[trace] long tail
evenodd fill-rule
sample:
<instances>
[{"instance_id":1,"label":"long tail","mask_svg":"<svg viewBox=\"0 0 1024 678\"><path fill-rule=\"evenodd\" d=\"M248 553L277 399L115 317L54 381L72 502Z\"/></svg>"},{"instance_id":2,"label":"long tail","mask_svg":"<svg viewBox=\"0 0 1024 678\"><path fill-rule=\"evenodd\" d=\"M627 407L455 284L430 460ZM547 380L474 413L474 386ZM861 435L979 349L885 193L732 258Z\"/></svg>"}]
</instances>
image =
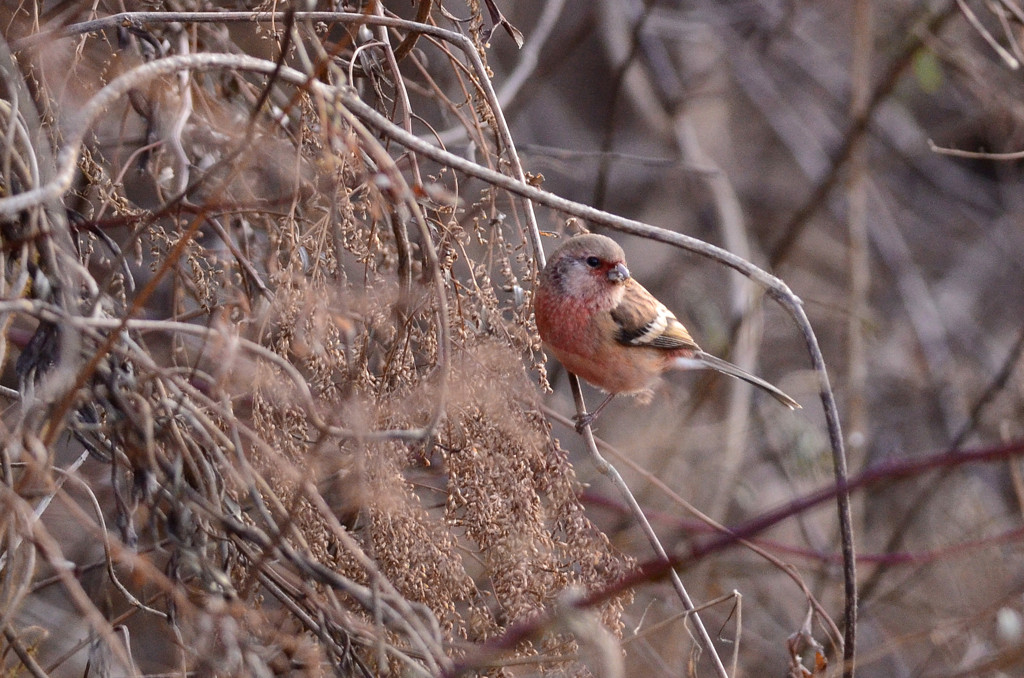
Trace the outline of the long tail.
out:
<instances>
[{"instance_id":1,"label":"long tail","mask_svg":"<svg viewBox=\"0 0 1024 678\"><path fill-rule=\"evenodd\" d=\"M791 409L801 409L801 405L791 397L773 385L762 379L747 372L734 364L701 351L697 351L691 358L679 359L680 367L693 368L708 368L747 382L764 390L781 403Z\"/></svg>"}]
</instances>

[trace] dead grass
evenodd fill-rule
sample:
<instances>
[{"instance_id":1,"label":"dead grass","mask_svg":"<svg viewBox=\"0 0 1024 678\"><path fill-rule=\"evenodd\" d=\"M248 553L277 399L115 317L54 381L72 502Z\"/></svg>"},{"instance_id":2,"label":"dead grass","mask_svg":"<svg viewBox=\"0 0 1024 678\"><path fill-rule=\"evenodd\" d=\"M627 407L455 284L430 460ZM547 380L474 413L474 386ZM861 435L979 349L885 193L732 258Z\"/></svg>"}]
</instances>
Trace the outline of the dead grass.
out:
<instances>
[{"instance_id":1,"label":"dead grass","mask_svg":"<svg viewBox=\"0 0 1024 678\"><path fill-rule=\"evenodd\" d=\"M104 660L119 675L129 660L142 673L174 671L259 675L271 673L441 674L463 650L550 606L567 587L606 587L624 573L629 562L585 516L574 473L539 409L522 356L539 362L527 297L536 265L503 193L462 179L355 129L333 102L307 90L228 68L148 77L139 68L164 53L257 50L272 60L290 43L287 62L342 87L350 82L365 100L403 121L457 114L489 163L499 164L478 84L442 43L425 39L409 61L433 60L434 76L447 79L445 95L416 65L395 73L381 31L358 34L350 22L171 24L156 17L137 27L55 37L21 51L21 64L52 119L4 118L16 143L6 145L10 194L44 184L26 163L54 161L19 137L44 131L59 147L80 103L119 74L139 79L91 124L69 201L81 218L37 206L4 225L6 320L21 357L7 360L19 389L5 420L4 620L9 648L39 659L42 673L69 674ZM5 15L9 41L88 17L68 14L36 24L24 8ZM553 665L572 672L573 637L549 635L512 653L564 657ZM33 636L26 629L52 591L70 618ZM618 634L624 595L602 607L603 622ZM66 562L91 575L80 591ZM398 169L411 172L406 186L396 184Z\"/></svg>"}]
</instances>

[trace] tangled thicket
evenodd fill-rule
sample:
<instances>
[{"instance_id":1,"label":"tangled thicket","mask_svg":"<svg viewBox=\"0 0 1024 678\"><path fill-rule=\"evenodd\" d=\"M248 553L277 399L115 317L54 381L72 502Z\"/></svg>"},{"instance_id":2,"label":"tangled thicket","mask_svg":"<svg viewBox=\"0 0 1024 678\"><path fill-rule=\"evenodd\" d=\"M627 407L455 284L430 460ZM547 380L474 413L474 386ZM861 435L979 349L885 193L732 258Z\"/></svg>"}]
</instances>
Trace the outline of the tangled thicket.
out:
<instances>
[{"instance_id":1,"label":"tangled thicket","mask_svg":"<svg viewBox=\"0 0 1024 678\"><path fill-rule=\"evenodd\" d=\"M397 146L346 111L336 92L346 91L417 134L444 127L473 141L478 161L499 168L507 164L480 72L451 43L401 30L418 51L397 71L397 60L410 53L394 32L346 17L181 23L157 16L79 33L61 28L88 15L35 16L25 6L7 9L2 20L16 60L4 53L3 195L23 194L51 182L78 129L86 134L67 195L41 200L3 222L3 319L11 343L4 357L16 383L4 421L2 611L10 664L67 674L104 663L120 674L130 659L144 672L176 670L251 675L290 672L366 675L385 670L438 674L469 648L554 605L565 590L608 587L629 565L584 514L574 473L540 411L528 369L543 373L527 296L536 268L520 205L496 187L471 181ZM573 635L551 628L510 649L574 673ZM53 633L41 601L57 590L71 601L63 638L31 634L32 624ZM481 9L475 8L466 35L485 58ZM603 606L603 623L618 633L622 596ZM91 120L84 104L124 84ZM229 60L241 53L259 55L264 74ZM297 69L307 81L265 75L279 64ZM145 70L173 53L186 60L162 72ZM213 68L186 59L211 53L229 58ZM135 654L130 658L120 630L129 628Z\"/></svg>"},{"instance_id":2,"label":"tangled thicket","mask_svg":"<svg viewBox=\"0 0 1024 678\"><path fill-rule=\"evenodd\" d=\"M1021 176L1024 14L1015 0L724 2L716 0L385 0L354 2L11 2L0 3L0 401L0 657L5 675L366 675L836 676L844 671L887 678L1019 675L1024 665L1024 600L1021 596L1024 421ZM597 432L678 568L704 623L702 628L648 546L641 513L623 504L567 418L574 410L562 368L547 373L529 311L540 249L577 225L615 230L635 277L678 314L704 348L775 382L805 407L795 414L707 375L672 375L647 406L618 398L602 413ZM859 624L841 629L853 599L832 499L839 421L846 435L859 559ZM823 415L823 371L808 370L808 335L817 340L835 395L832 421ZM720 243L761 286L729 271L706 243ZM858 629L855 666L842 666L843 632Z\"/></svg>"}]
</instances>

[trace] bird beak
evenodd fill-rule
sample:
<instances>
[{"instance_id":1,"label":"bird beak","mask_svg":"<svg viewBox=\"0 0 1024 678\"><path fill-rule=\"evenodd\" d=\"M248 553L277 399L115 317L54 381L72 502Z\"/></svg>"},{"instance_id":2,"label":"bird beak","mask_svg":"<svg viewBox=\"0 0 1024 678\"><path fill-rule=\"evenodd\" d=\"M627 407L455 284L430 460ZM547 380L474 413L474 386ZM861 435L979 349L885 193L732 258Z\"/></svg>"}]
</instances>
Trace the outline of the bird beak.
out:
<instances>
[{"instance_id":1,"label":"bird beak","mask_svg":"<svg viewBox=\"0 0 1024 678\"><path fill-rule=\"evenodd\" d=\"M619 263L608 270L607 275L608 280L615 282L622 282L630 278L630 273L624 264Z\"/></svg>"}]
</instances>

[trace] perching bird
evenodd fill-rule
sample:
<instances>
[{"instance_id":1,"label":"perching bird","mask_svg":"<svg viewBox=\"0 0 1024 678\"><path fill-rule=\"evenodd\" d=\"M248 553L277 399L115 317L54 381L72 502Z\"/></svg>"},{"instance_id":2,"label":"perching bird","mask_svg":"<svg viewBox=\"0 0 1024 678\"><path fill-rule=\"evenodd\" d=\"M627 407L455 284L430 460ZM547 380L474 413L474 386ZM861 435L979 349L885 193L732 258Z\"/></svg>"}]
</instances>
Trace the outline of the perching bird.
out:
<instances>
[{"instance_id":1,"label":"perching bird","mask_svg":"<svg viewBox=\"0 0 1024 678\"><path fill-rule=\"evenodd\" d=\"M652 387L666 371L676 369L713 369L757 386L791 409L801 408L795 400L771 384L726 361L704 352L670 310L630 276L621 247L610 238L595 233L571 237L552 254L540 276L534 299L536 325L546 348L571 372L609 394L596 410L577 419L578 430L591 423L614 396L620 394L649 396Z\"/></svg>"}]
</instances>

